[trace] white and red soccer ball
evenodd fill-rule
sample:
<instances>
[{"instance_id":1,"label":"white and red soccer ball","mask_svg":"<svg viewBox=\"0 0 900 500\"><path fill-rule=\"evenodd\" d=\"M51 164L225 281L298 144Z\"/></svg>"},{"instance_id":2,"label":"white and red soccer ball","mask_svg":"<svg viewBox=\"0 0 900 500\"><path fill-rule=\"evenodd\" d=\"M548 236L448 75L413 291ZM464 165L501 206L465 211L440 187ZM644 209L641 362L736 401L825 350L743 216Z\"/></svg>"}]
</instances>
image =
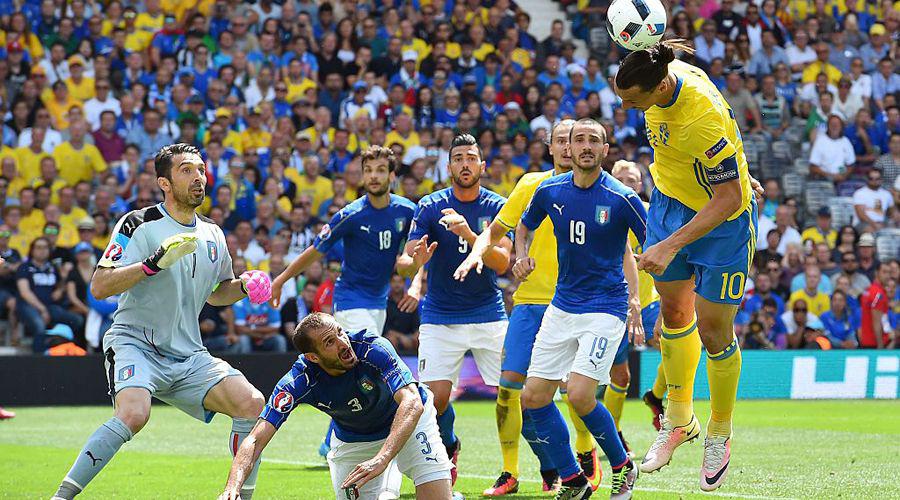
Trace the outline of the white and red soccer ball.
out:
<instances>
[{"instance_id":1,"label":"white and red soccer ball","mask_svg":"<svg viewBox=\"0 0 900 500\"><path fill-rule=\"evenodd\" d=\"M610 36L617 44L626 49L634 51L648 48L660 40L665 32L667 24L667 12L660 0L614 0L607 11L607 30Z\"/></svg>"}]
</instances>

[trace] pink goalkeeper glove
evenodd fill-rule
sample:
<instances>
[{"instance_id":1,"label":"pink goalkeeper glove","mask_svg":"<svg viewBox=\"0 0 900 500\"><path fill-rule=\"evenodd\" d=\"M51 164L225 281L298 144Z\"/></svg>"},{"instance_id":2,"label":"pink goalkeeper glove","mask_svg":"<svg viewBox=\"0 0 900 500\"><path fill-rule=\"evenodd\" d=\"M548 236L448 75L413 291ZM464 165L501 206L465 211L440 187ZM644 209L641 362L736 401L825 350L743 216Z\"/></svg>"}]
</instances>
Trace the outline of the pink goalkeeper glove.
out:
<instances>
[{"instance_id":1,"label":"pink goalkeeper glove","mask_svg":"<svg viewBox=\"0 0 900 500\"><path fill-rule=\"evenodd\" d=\"M271 296L271 281L269 275L264 272L256 270L243 272L240 276L242 283L242 287L250 299L251 303L256 304L261 304L270 300Z\"/></svg>"}]
</instances>

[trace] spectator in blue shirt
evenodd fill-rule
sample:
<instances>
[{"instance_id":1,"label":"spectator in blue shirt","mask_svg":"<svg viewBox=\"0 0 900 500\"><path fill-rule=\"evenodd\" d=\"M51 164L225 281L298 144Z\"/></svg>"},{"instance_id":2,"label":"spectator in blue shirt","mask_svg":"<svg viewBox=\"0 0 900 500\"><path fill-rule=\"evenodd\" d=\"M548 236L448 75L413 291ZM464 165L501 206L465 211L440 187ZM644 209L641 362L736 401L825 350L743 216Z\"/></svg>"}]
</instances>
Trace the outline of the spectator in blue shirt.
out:
<instances>
[{"instance_id":1,"label":"spectator in blue shirt","mask_svg":"<svg viewBox=\"0 0 900 500\"><path fill-rule=\"evenodd\" d=\"M789 66L789 61L784 50L778 46L774 31L767 29L762 32L761 39L762 49L753 54L747 67L747 71L748 75L758 78L768 74L773 74L776 67L780 62Z\"/></svg>"},{"instance_id":2,"label":"spectator in blue shirt","mask_svg":"<svg viewBox=\"0 0 900 500\"><path fill-rule=\"evenodd\" d=\"M872 74L872 97L878 107L883 109L883 102L885 95L895 93L900 91L900 75L894 72L894 61L889 57L884 57L878 64L878 68L876 72Z\"/></svg>"},{"instance_id":3,"label":"spectator in blue shirt","mask_svg":"<svg viewBox=\"0 0 900 500\"><path fill-rule=\"evenodd\" d=\"M863 61L864 69L865 73L872 73L876 69L878 62L888 56L890 48L888 41L889 41L886 31L885 26L881 24L874 24L869 30L869 43L864 44L860 49L859 53Z\"/></svg>"},{"instance_id":4,"label":"spectator in blue shirt","mask_svg":"<svg viewBox=\"0 0 900 500\"><path fill-rule=\"evenodd\" d=\"M558 56L554 55L550 55L546 57L545 70L538 75L538 81L545 90L551 83L559 83L565 89L571 88L571 82L568 77L563 74L560 70L560 61Z\"/></svg>"},{"instance_id":5,"label":"spectator in blue shirt","mask_svg":"<svg viewBox=\"0 0 900 500\"><path fill-rule=\"evenodd\" d=\"M839 290L835 290L831 297L831 309L822 314L820 318L825 328L825 333L831 342L833 346L845 349L854 349L858 347L857 335L860 325L860 317L859 313L852 310L848 307L847 297L845 293Z\"/></svg>"}]
</instances>

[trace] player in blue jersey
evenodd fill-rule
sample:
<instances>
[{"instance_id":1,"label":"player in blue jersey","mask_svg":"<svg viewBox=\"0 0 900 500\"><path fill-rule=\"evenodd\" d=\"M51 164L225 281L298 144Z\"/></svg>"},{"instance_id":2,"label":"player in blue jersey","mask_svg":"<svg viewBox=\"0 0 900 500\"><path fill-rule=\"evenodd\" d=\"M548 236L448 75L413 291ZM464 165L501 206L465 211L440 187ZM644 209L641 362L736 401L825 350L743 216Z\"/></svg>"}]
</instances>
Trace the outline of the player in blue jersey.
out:
<instances>
[{"instance_id":1,"label":"player in blue jersey","mask_svg":"<svg viewBox=\"0 0 900 500\"><path fill-rule=\"evenodd\" d=\"M241 485L262 451L295 408L302 404L307 404L331 416L335 423L333 445L327 458L336 499L358 498L373 499L399 495L399 491L391 488L385 472L393 464L414 482L418 499L450 500L451 496L450 473L452 466L440 441L431 394L426 388L417 384L410 371L386 339L366 330L347 334L332 316L322 313L313 313L302 320L292 334L292 343L302 354L275 387L256 424L235 455L225 490L220 498L231 500L238 499Z\"/></svg>"},{"instance_id":2,"label":"player in blue jersey","mask_svg":"<svg viewBox=\"0 0 900 500\"><path fill-rule=\"evenodd\" d=\"M386 317L387 295L397 256L403 247L415 209L415 204L404 198L390 193L390 186L395 180L395 172L399 162L391 149L380 146L370 146L361 156L363 180L367 195L345 206L322 229L313 243L273 281L273 306L278 307L284 283L303 272L312 263L322 259L339 241L344 243L342 271L334 289L334 317L346 331L368 330L378 335L382 333ZM402 312L413 312L419 306L415 283L413 289L398 305ZM332 430L330 426L319 453L323 456L327 454ZM395 474L396 480L400 480L399 474Z\"/></svg>"},{"instance_id":3,"label":"player in blue jersey","mask_svg":"<svg viewBox=\"0 0 900 500\"><path fill-rule=\"evenodd\" d=\"M449 399L452 387L457 382L465 352L471 351L486 385L497 386L499 382L502 346L507 326L507 319L501 291L497 284L497 275L505 272L509 264L511 241L507 236L483 255L487 269L482 274L471 274L462 281L456 281L452 275L468 254L478 234L486 229L505 203L504 198L481 187L479 181L485 170L482 152L475 139L467 133L453 138L449 153L450 187L428 195L419 202L404 254L398 261L398 271L410 277L427 264L427 293L424 300L419 340L419 377L434 393L442 440L455 465L460 445L453 429L455 414Z\"/></svg>"},{"instance_id":4,"label":"player in blue jersey","mask_svg":"<svg viewBox=\"0 0 900 500\"><path fill-rule=\"evenodd\" d=\"M569 401L607 456L612 469L611 499L630 499L638 470L627 455L609 411L594 398L598 384L608 384L615 354L626 333L638 344L643 341L637 267L628 242L629 229L643 243L646 231L646 210L635 192L602 170L601 164L607 153L606 133L602 125L591 119L582 119L575 123L570 133L569 145L574 164L573 172L554 176L542 182L522 218L516 234L517 255L527 255L533 233L547 217L552 221L557 243L559 270L555 294L544 316L536 338L522 399L563 480L557 499L581 499L591 496L591 486L578 464L570 446L567 426L552 399L560 381L568 377L567 388ZM512 270L518 279L525 279L535 268L534 259L519 259Z\"/></svg>"}]
</instances>

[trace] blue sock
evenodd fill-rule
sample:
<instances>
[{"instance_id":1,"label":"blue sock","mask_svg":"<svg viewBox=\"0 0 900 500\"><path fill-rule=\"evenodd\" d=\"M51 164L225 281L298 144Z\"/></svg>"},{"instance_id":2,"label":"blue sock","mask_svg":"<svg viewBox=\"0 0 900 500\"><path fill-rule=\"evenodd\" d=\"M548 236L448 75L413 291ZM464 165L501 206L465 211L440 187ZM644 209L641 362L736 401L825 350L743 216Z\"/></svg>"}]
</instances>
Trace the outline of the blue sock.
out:
<instances>
[{"instance_id":1,"label":"blue sock","mask_svg":"<svg viewBox=\"0 0 900 500\"><path fill-rule=\"evenodd\" d=\"M522 435L531 448L532 451L539 461L541 471L555 470L556 468L550 455L546 449L545 444L537 439L537 433L534 423L528 410L524 410L523 419Z\"/></svg>"},{"instance_id":2,"label":"blue sock","mask_svg":"<svg viewBox=\"0 0 900 500\"><path fill-rule=\"evenodd\" d=\"M594 409L586 415L581 416L582 420L608 458L609 462L612 467L619 467L627 461L627 455L623 445L620 439L612 416L608 410L601 404L596 404Z\"/></svg>"},{"instance_id":3,"label":"blue sock","mask_svg":"<svg viewBox=\"0 0 900 500\"><path fill-rule=\"evenodd\" d=\"M437 421L441 438L443 443L446 448L452 447L456 443L457 438L454 432L455 412L452 404L448 403L445 412L437 417Z\"/></svg>"},{"instance_id":4,"label":"blue sock","mask_svg":"<svg viewBox=\"0 0 900 500\"><path fill-rule=\"evenodd\" d=\"M335 425L333 420L331 420L328 427L324 441L324 442L330 449L331 445L331 440Z\"/></svg>"},{"instance_id":5,"label":"blue sock","mask_svg":"<svg viewBox=\"0 0 900 500\"><path fill-rule=\"evenodd\" d=\"M537 439L541 441L552 462L555 466L560 477L566 479L581 472L575 456L570 446L568 429L562 415L553 402L541 408L526 410L526 415L532 420Z\"/></svg>"}]
</instances>

